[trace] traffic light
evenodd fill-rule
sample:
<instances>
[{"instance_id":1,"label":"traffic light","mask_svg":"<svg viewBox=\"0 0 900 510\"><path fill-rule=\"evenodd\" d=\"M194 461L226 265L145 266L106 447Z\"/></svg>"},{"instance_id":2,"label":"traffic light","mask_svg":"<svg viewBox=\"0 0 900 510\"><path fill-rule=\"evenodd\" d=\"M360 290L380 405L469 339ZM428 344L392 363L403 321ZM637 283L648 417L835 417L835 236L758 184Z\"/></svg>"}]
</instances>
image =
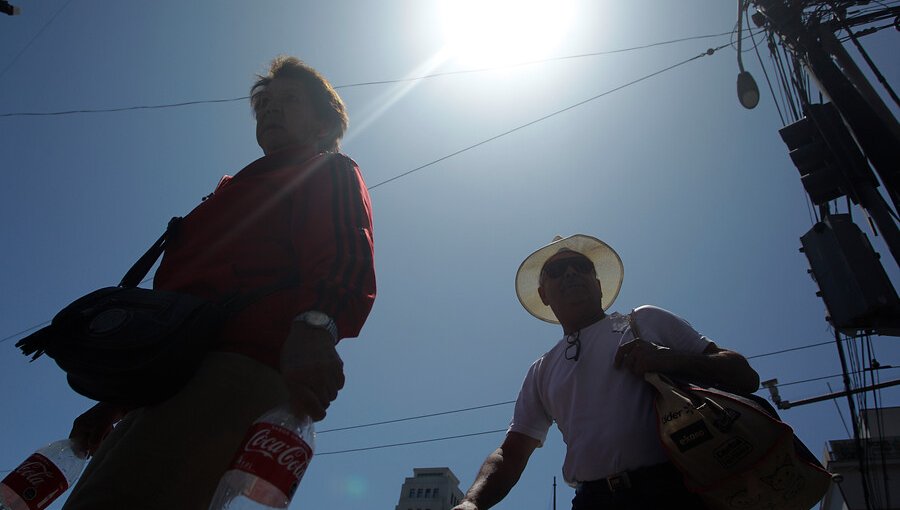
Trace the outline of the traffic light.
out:
<instances>
[{"instance_id":1,"label":"traffic light","mask_svg":"<svg viewBox=\"0 0 900 510\"><path fill-rule=\"evenodd\" d=\"M779 130L780 135L790 150L790 157L800 173L803 186L813 203L820 205L845 195L850 197L856 204L859 200L857 186L864 183L869 186L877 187L878 183L872 171L836 109L831 103L807 105L804 118Z\"/></svg>"}]
</instances>

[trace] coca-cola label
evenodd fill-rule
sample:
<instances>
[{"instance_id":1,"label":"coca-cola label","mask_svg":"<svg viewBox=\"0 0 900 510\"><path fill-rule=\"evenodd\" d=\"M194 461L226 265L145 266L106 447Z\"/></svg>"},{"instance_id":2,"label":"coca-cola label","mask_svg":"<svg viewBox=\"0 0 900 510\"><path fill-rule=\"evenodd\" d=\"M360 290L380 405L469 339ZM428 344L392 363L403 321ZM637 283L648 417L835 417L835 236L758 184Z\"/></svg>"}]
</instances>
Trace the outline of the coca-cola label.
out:
<instances>
[{"instance_id":1,"label":"coca-cola label","mask_svg":"<svg viewBox=\"0 0 900 510\"><path fill-rule=\"evenodd\" d=\"M43 455L35 453L3 479L2 483L6 485L23 499L29 510L39 510L45 508L64 492L68 489L68 483L64 475L55 464Z\"/></svg>"},{"instance_id":2,"label":"coca-cola label","mask_svg":"<svg viewBox=\"0 0 900 510\"><path fill-rule=\"evenodd\" d=\"M230 468L237 469L260 477L277 487L290 499L296 490L306 470L313 455L311 448L300 436L283 427L269 423L256 423L250 429Z\"/></svg>"}]
</instances>

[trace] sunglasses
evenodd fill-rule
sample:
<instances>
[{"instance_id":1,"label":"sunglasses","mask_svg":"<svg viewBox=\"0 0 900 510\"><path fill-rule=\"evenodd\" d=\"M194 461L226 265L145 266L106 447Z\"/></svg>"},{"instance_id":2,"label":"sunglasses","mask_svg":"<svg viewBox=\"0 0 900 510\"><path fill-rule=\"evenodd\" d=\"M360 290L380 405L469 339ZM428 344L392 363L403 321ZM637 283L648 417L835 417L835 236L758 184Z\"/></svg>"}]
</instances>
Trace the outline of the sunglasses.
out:
<instances>
[{"instance_id":1,"label":"sunglasses","mask_svg":"<svg viewBox=\"0 0 900 510\"><path fill-rule=\"evenodd\" d=\"M581 257L569 257L556 260L548 263L543 267L542 272L552 279L558 278L564 274L568 267L573 267L578 273L586 274L595 271L593 263L588 259Z\"/></svg>"}]
</instances>

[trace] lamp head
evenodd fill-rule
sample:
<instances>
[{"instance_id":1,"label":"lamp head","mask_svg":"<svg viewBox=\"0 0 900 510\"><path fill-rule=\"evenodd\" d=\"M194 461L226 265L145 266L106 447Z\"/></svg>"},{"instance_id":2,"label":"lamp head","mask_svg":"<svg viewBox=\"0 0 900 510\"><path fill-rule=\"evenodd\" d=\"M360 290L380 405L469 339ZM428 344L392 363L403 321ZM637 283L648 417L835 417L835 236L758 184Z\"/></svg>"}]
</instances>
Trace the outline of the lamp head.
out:
<instances>
[{"instance_id":1,"label":"lamp head","mask_svg":"<svg viewBox=\"0 0 900 510\"><path fill-rule=\"evenodd\" d=\"M737 92L740 103L747 109L753 109L759 104L760 94L757 84L749 72L742 70L739 74L737 80Z\"/></svg>"}]
</instances>

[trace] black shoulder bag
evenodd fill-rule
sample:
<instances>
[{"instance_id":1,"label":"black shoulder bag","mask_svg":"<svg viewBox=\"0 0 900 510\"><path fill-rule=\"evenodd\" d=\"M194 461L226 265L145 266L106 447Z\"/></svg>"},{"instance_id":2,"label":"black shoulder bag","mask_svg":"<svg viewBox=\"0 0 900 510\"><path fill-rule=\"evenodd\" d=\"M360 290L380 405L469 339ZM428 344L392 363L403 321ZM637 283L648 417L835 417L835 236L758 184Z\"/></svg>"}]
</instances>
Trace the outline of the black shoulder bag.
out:
<instances>
[{"instance_id":1,"label":"black shoulder bag","mask_svg":"<svg viewBox=\"0 0 900 510\"><path fill-rule=\"evenodd\" d=\"M205 354L209 351L229 317L254 301L277 290L296 284L299 279L295 276L245 295L234 295L218 301L211 301L185 293L136 287L166 248L167 239L173 237L182 218L176 217L169 222L167 229L148 251L130 268L118 286L98 289L76 300L57 313L51 324L15 343L25 355L35 359L46 353L66 372L69 385L78 393L94 400L129 406L141 406L162 402L179 391L195 372Z\"/></svg>"}]
</instances>

